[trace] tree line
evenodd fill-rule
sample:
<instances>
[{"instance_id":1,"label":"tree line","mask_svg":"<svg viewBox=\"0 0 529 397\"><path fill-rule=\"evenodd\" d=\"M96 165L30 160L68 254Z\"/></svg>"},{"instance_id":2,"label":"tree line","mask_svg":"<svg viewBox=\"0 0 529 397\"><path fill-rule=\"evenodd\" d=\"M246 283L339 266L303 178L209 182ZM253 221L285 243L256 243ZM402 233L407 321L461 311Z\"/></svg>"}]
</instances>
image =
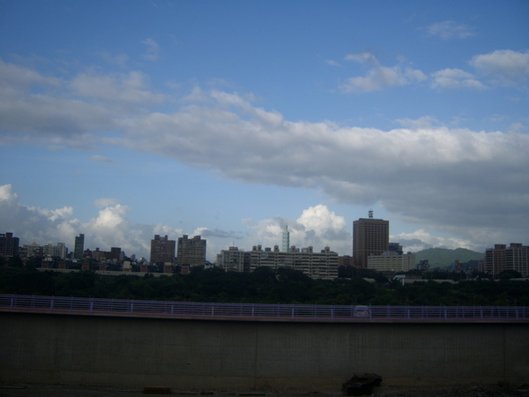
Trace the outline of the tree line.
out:
<instances>
[{"instance_id":1,"label":"tree line","mask_svg":"<svg viewBox=\"0 0 529 397\"><path fill-rule=\"evenodd\" d=\"M313 280L300 272L289 268L274 269L263 267L249 273L225 272L219 268L207 269L196 268L189 274L154 277L149 274L143 277L129 275L111 276L102 275L92 272L75 272L65 273L39 270L27 267L2 266L0 270L0 293L59 296L94 297L99 298L243 303L286 303L349 305L518 305L529 306L529 281L493 280L461 280L457 284L429 281L404 285L399 281L393 281L376 272L356 269L350 277L331 280Z\"/></svg>"}]
</instances>

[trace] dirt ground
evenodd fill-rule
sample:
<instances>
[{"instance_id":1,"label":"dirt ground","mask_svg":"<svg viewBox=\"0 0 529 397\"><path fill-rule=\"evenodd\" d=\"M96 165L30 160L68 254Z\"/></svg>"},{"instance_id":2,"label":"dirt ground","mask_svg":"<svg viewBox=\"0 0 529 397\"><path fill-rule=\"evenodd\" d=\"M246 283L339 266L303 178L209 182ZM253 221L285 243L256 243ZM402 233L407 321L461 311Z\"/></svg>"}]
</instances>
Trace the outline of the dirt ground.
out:
<instances>
[{"instance_id":1,"label":"dirt ground","mask_svg":"<svg viewBox=\"0 0 529 397\"><path fill-rule=\"evenodd\" d=\"M324 393L281 393L259 392L221 393L208 391L198 392L173 391L160 390L160 394L154 394L152 390L145 394L143 390L120 388L89 387L65 385L20 384L2 384L0 388L0 397L141 397L145 397L163 394L172 396L185 397L340 397L342 394ZM382 385L374 390L371 396L376 397L529 397L529 384L515 386L509 385L476 385L440 388L398 387Z\"/></svg>"}]
</instances>

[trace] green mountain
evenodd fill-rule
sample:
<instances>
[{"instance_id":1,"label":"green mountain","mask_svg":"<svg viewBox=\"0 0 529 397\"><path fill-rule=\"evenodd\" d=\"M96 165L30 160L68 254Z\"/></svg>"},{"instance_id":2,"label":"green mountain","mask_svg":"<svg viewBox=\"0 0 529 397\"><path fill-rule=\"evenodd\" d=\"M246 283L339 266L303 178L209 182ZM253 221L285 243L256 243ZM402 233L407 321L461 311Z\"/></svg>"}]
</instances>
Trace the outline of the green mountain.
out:
<instances>
[{"instance_id":1,"label":"green mountain","mask_svg":"<svg viewBox=\"0 0 529 397\"><path fill-rule=\"evenodd\" d=\"M462 263L464 263L473 260L482 260L484 257L484 253L474 251L462 248L453 249L439 248L432 248L419 251L415 253L417 263L418 262L425 259L429 260L430 267L444 267L448 266L458 259Z\"/></svg>"}]
</instances>

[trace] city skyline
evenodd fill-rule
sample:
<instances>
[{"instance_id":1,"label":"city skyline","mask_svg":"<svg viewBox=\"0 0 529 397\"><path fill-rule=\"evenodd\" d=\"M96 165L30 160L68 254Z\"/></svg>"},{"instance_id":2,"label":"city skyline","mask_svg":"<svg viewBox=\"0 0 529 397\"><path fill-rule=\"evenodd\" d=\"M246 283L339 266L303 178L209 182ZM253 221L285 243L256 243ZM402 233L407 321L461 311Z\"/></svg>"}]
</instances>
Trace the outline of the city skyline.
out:
<instances>
[{"instance_id":1,"label":"city skyline","mask_svg":"<svg viewBox=\"0 0 529 397\"><path fill-rule=\"evenodd\" d=\"M390 240L400 242L406 252L428 247L469 248L481 252L498 242L527 244L529 236L529 25L529 6L525 1L441 2L420 1L332 2L229 2L195 1L169 2L1 1L0 11L0 224L24 241L45 244L60 240L73 245L73 236L84 234L86 246L108 249L114 245L148 258L152 235L200 235L208 240L208 259L227 246L281 245L282 232L287 224L292 243L298 246L330 247L341 255L351 255L352 222L373 209L377 217L391 221Z\"/></svg>"}]
</instances>

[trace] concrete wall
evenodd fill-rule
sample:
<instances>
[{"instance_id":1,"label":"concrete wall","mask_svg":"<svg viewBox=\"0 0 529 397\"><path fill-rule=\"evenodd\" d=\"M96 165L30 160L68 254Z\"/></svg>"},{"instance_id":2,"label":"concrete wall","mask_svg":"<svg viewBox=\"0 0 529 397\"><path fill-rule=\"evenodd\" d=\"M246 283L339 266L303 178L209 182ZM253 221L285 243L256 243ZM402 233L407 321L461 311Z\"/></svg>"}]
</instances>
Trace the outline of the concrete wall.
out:
<instances>
[{"instance_id":1,"label":"concrete wall","mask_svg":"<svg viewBox=\"0 0 529 397\"><path fill-rule=\"evenodd\" d=\"M0 340L0 382L83 384L138 387L151 386L166 386L176 390L302 390L339 391L341 384L355 372L375 372L382 376L385 384L464 384L472 382L493 383L502 380L513 382L529 382L529 324L335 324L199 321L1 313Z\"/></svg>"}]
</instances>

